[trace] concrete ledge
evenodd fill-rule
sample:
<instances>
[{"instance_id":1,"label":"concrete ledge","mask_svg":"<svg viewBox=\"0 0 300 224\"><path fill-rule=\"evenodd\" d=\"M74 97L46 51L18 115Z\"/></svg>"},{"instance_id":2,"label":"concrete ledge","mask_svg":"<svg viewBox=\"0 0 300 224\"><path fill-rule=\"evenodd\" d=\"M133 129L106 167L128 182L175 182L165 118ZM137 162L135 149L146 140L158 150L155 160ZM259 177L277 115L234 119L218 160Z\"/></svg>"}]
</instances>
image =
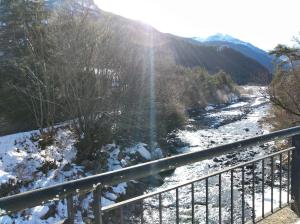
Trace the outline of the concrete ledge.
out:
<instances>
[{"instance_id":1,"label":"concrete ledge","mask_svg":"<svg viewBox=\"0 0 300 224\"><path fill-rule=\"evenodd\" d=\"M300 224L300 218L289 208L291 207L286 207L278 211L264 219L256 223L263 224Z\"/></svg>"}]
</instances>

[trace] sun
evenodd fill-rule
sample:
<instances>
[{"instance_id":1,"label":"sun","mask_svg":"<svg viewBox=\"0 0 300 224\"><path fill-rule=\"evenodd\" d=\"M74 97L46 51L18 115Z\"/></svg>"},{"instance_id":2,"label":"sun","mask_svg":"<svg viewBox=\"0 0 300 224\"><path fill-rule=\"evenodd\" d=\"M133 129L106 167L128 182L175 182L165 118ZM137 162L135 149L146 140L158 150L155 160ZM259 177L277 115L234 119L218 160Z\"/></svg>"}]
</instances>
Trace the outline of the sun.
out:
<instances>
[{"instance_id":1,"label":"sun","mask_svg":"<svg viewBox=\"0 0 300 224\"><path fill-rule=\"evenodd\" d=\"M152 0L125 0L127 1L121 0L95 0L95 4L96 3L100 9L117 14L121 16L142 22L156 27L158 25L160 26L164 24L165 18L166 13L162 10L165 8L160 1Z\"/></svg>"}]
</instances>

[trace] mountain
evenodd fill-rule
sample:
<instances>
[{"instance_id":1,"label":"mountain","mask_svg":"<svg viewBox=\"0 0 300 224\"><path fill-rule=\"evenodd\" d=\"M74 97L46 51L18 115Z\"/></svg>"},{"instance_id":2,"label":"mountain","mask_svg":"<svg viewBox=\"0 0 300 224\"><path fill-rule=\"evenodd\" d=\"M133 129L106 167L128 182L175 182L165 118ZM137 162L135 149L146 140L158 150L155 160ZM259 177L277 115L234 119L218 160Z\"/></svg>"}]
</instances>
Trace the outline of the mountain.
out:
<instances>
[{"instance_id":1,"label":"mountain","mask_svg":"<svg viewBox=\"0 0 300 224\"><path fill-rule=\"evenodd\" d=\"M181 38L175 38L170 40L168 44L175 59L177 63L187 67L195 67L199 66L204 67L211 73L215 73L222 70L231 75L234 81L240 84L256 83L263 84L268 83L271 79L271 74L266 68L256 61L235 50L231 48L227 47L205 46L197 46L194 44L190 44L190 42Z\"/></svg>"},{"instance_id":2,"label":"mountain","mask_svg":"<svg viewBox=\"0 0 300 224\"><path fill-rule=\"evenodd\" d=\"M221 70L227 73L239 84L245 84L252 83L265 84L271 81L272 76L268 69L255 60L232 48L199 44L197 41L193 41L189 38L185 38L170 34L160 32L154 28L143 23L125 18L114 14L105 12L99 9L102 19L109 16L114 29L122 42L135 46L137 45L144 48L152 47L154 54L161 58L166 58L174 60L176 64L191 68L198 67L203 67L211 73L215 73ZM149 39L150 35L153 43L149 44Z\"/></svg>"},{"instance_id":3,"label":"mountain","mask_svg":"<svg viewBox=\"0 0 300 224\"><path fill-rule=\"evenodd\" d=\"M132 49L139 48L139 54L140 54L146 57L150 48L154 58L159 58L159 60L169 60L173 61L178 65L192 68L195 67L203 67L211 73L215 73L221 70L227 73L239 84L256 83L263 84L268 83L271 79L271 74L267 69L255 60L248 57L232 48L215 46L208 46L201 44L197 41L173 35L160 32L154 28L146 24L119 16L112 13L106 12L100 9L94 4L92 0L89 0L89 4L82 5L91 11L95 21L99 23L109 23L110 29L113 33L113 38L116 40L115 49L121 49L126 46ZM57 7L65 1L63 0L52 0L48 2L54 7ZM80 4L81 1L75 0L76 5ZM73 7L69 10L81 10Z\"/></svg>"},{"instance_id":4,"label":"mountain","mask_svg":"<svg viewBox=\"0 0 300 224\"><path fill-rule=\"evenodd\" d=\"M205 45L214 46L225 46L233 49L257 61L267 68L272 74L274 70L273 60L275 59L265 51L257 47L256 47L249 43L240 40L229 35L219 33L214 35L207 38L203 38L195 37L193 39Z\"/></svg>"}]
</instances>

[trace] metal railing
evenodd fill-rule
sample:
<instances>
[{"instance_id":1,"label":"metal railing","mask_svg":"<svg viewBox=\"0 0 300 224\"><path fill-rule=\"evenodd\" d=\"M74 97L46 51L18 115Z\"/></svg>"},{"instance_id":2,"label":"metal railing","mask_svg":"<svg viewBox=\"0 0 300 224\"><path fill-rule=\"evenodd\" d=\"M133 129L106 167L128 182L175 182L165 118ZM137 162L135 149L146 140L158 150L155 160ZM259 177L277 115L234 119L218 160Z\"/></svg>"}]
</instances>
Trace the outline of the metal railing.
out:
<instances>
[{"instance_id":1,"label":"metal railing","mask_svg":"<svg viewBox=\"0 0 300 224\"><path fill-rule=\"evenodd\" d=\"M270 179L271 197L271 213L275 212L274 203L274 180L275 180L273 171L275 158L279 156L279 166L280 166L278 178L279 182L279 199L278 208L282 208L290 203L290 163L291 153L296 147L290 147L290 148L265 156L225 169L203 176L200 178L182 183L178 185L158 191L137 197L115 204L106 207L101 210L104 217L107 212L118 210L120 220L120 223L136 223L137 217L134 222L130 222L131 217L124 218L124 208L132 204L140 204L141 207L146 200L146 199L153 198L157 195L159 206L155 207L158 211L158 219L157 223L165 223L163 220L162 208L163 208L162 202L163 194L171 191L175 191L175 208L176 218L173 223L180 223L179 202L179 189L190 185L191 202L190 200L191 208L191 214L190 219L186 219L185 223L195 223L195 184L203 181L204 185L201 190L205 190L205 203L203 203L205 208L205 218L201 220L208 224L212 221L209 217L209 187L210 189L209 180L212 178L217 177L218 199L218 218L217 223L223 223L224 220L226 223L245 223L246 219L245 214L245 197L246 193L245 186L245 168L249 165L253 167L251 170L251 184L249 188L252 199L251 212L251 220L254 222L263 218L267 215L264 208L265 202L264 198L265 194L265 185L264 174L262 176L261 184L260 188L262 197L261 204L261 211L262 217L256 217L255 203L256 177L254 168L258 163L262 163L262 173L265 172L265 165L266 161L269 161L271 165ZM229 215L231 216L225 220L222 219L222 209L226 206L222 206L222 189L223 175L225 175L229 173L230 185L230 198L226 202L227 206L230 210ZM241 172L241 177L240 181L241 185L241 217L234 217L234 200L236 200L233 195L234 189L234 183L238 182L234 180L234 173ZM286 155L287 161L287 183L285 183L287 191L285 201L280 193L282 193L283 180L282 175L282 162L283 155ZM142 211L140 213L140 222L145 223Z\"/></svg>"},{"instance_id":2,"label":"metal railing","mask_svg":"<svg viewBox=\"0 0 300 224\"><path fill-rule=\"evenodd\" d=\"M266 186L270 188L271 194L270 213L274 213L277 208L283 207L291 202L290 193L294 203L294 209L299 216L300 198L300 126L279 131L223 145L200 151L186 153L129 167L122 169L67 182L61 184L0 198L1 215L7 214L26 209L55 200L67 199L68 215L69 221L74 220L74 197L89 192L93 192L93 210L96 223L149 223L149 219L153 223L198 223L202 221L206 223L244 223L250 219L254 222L266 216L268 212L265 208L265 194ZM247 147L272 141L293 136L293 147L283 150L206 175L191 181L185 182L169 188L146 194L101 208L101 197L102 187L111 186L116 184L149 176L185 165L201 161L234 152L241 152ZM189 207L180 210L180 202L185 200L190 197ZM174 197L174 203L166 203L165 194L172 194L168 199ZM261 200L261 206L256 205L256 197L259 193ZM274 199L274 188L278 194L278 204ZM274 173L274 166L278 166L278 172ZM224 194L225 189L229 189L230 194ZM261 175L256 172L261 169ZM204 201L199 202L197 197ZM284 198L282 193L287 194ZM279 160L274 162L275 158ZM261 217L256 214L259 213Z\"/></svg>"}]
</instances>

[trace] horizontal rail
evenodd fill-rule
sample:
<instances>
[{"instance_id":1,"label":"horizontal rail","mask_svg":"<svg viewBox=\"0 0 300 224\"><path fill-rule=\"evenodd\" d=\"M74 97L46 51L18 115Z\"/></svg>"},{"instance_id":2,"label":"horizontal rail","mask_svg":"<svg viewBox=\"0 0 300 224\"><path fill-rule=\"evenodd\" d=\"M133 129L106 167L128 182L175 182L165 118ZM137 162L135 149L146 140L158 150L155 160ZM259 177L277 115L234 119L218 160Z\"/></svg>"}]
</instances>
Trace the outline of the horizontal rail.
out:
<instances>
[{"instance_id":1,"label":"horizontal rail","mask_svg":"<svg viewBox=\"0 0 300 224\"><path fill-rule=\"evenodd\" d=\"M242 150L246 147L264 143L277 139L294 136L300 134L300 126L290 128L251 138L227 144L214 147L200 151L186 153L145 163L132 166L118 170L104 173L66 182L48 187L34 190L6 197L0 198L0 209L5 211L7 213L21 210L39 205L50 200L64 198L68 195L74 193L79 194L83 192L90 191L99 183L103 185L112 185L141 178L146 176L150 176L161 172L171 170L181 166L212 158L213 157L223 155L227 153L243 151Z\"/></svg>"},{"instance_id":2,"label":"horizontal rail","mask_svg":"<svg viewBox=\"0 0 300 224\"><path fill-rule=\"evenodd\" d=\"M103 212L107 212L111 210L116 209L119 207L146 199L169 191L175 190L176 188L180 188L185 186L190 185L193 183L202 181L206 179L207 178L215 176L246 166L260 161L274 156L282 154L286 152L291 151L295 149L295 147L292 147L285 149L274 153L263 156L260 157L253 160L249 161L233 166L214 172L210 174L204 175L202 177L198 178L188 181L182 183L165 189L153 192L143 195L114 204L103 207L102 210Z\"/></svg>"}]
</instances>

